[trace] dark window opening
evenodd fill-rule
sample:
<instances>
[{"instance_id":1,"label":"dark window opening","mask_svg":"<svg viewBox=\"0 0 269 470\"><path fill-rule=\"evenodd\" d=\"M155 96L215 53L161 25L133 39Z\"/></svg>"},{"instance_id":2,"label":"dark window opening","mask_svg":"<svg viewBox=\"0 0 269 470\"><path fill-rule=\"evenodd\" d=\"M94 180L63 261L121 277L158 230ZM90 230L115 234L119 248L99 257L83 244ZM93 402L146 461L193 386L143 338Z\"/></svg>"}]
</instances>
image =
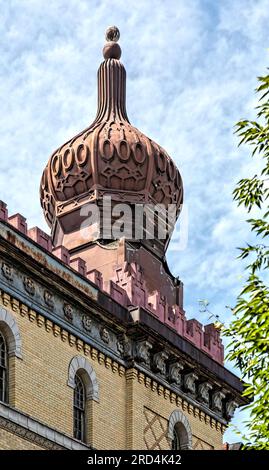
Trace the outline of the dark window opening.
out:
<instances>
[{"instance_id":1,"label":"dark window opening","mask_svg":"<svg viewBox=\"0 0 269 470\"><path fill-rule=\"evenodd\" d=\"M175 427L173 431L172 449L173 450L180 450L180 439L177 431Z\"/></svg>"},{"instance_id":2,"label":"dark window opening","mask_svg":"<svg viewBox=\"0 0 269 470\"><path fill-rule=\"evenodd\" d=\"M74 437L79 440L85 442L85 388L83 383L80 377L77 374L75 377L74 401L73 409L74 415Z\"/></svg>"}]
</instances>

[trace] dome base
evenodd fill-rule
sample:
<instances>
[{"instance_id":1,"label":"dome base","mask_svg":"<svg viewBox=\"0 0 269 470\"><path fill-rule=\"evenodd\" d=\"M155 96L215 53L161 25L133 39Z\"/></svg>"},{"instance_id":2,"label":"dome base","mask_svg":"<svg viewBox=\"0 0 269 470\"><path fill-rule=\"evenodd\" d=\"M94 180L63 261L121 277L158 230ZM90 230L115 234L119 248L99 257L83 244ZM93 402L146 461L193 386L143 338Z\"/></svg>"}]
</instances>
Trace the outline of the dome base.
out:
<instances>
[{"instance_id":1,"label":"dome base","mask_svg":"<svg viewBox=\"0 0 269 470\"><path fill-rule=\"evenodd\" d=\"M112 281L127 292L131 303L137 306L147 307L151 309L156 297L160 297L166 305L172 306L176 306L183 310L183 284L171 274L166 264L145 247L136 245L124 239L121 239L114 242L106 243L95 242L90 245L71 251L71 260L80 257L85 261L87 266L91 267L91 271L99 271L102 275L103 283L108 284ZM130 287L129 293L127 276L129 280L130 270L135 270L134 279L139 285L139 296L144 298L138 299L136 293L136 289Z\"/></svg>"}]
</instances>

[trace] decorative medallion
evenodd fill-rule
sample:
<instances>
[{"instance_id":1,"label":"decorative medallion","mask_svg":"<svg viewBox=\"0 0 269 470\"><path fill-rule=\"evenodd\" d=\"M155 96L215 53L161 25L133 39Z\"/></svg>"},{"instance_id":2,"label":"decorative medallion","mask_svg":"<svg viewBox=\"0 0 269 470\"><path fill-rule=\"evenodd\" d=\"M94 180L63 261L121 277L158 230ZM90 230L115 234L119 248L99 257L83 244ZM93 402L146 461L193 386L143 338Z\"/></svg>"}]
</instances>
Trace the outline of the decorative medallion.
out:
<instances>
[{"instance_id":1,"label":"decorative medallion","mask_svg":"<svg viewBox=\"0 0 269 470\"><path fill-rule=\"evenodd\" d=\"M100 336L104 343L108 344L110 340L110 336L108 330L104 327L103 326L100 330Z\"/></svg>"},{"instance_id":2,"label":"decorative medallion","mask_svg":"<svg viewBox=\"0 0 269 470\"><path fill-rule=\"evenodd\" d=\"M85 314L82 317L81 321L84 329L88 332L91 332L92 328L92 321L90 317L89 319L89 316Z\"/></svg>"},{"instance_id":3,"label":"decorative medallion","mask_svg":"<svg viewBox=\"0 0 269 470\"><path fill-rule=\"evenodd\" d=\"M2 272L4 276L7 280L11 281L13 280L13 276L14 272L13 271L13 267L7 263L3 262L2 265Z\"/></svg>"},{"instance_id":4,"label":"decorative medallion","mask_svg":"<svg viewBox=\"0 0 269 470\"><path fill-rule=\"evenodd\" d=\"M50 308L53 309L54 305L53 295L50 291L46 290L45 289L43 296L45 304Z\"/></svg>"},{"instance_id":5,"label":"decorative medallion","mask_svg":"<svg viewBox=\"0 0 269 470\"><path fill-rule=\"evenodd\" d=\"M66 303L64 303L63 307L64 315L67 320L71 322L73 321L73 308L70 304Z\"/></svg>"},{"instance_id":6,"label":"decorative medallion","mask_svg":"<svg viewBox=\"0 0 269 470\"><path fill-rule=\"evenodd\" d=\"M27 293L33 296L35 293L35 286L34 281L30 278L26 276L25 276L23 281L24 287Z\"/></svg>"}]
</instances>

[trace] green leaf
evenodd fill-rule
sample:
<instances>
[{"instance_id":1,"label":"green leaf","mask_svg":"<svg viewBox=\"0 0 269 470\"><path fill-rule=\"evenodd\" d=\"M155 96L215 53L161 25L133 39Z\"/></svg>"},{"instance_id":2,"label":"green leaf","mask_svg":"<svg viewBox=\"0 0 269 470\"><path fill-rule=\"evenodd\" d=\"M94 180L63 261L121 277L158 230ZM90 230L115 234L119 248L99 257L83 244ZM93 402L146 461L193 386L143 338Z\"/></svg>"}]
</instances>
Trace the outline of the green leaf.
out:
<instances>
[{"instance_id":1,"label":"green leaf","mask_svg":"<svg viewBox=\"0 0 269 470\"><path fill-rule=\"evenodd\" d=\"M245 449L269 450L269 309L269 288L265 281L269 279L269 207L268 203L269 194L269 75L258 77L259 83L256 91L261 95L259 99L260 103L257 107L257 120L248 120L242 119L235 124L235 132L239 138L239 145L245 144L251 146L251 158L259 159L260 176L256 175L242 178L237 184L233 192L233 198L239 206L245 207L247 215L255 208L255 217L245 217L251 229L257 240L251 244L247 243L239 248L240 253L237 258L243 263L248 258L248 264L245 268L248 275L232 309L232 321L228 327L222 328L223 333L229 338L227 358L233 361L240 371L243 379L248 381L246 382L243 395L253 400L244 408L250 410L250 419L246 422L247 431L246 436L239 432Z\"/></svg>"}]
</instances>

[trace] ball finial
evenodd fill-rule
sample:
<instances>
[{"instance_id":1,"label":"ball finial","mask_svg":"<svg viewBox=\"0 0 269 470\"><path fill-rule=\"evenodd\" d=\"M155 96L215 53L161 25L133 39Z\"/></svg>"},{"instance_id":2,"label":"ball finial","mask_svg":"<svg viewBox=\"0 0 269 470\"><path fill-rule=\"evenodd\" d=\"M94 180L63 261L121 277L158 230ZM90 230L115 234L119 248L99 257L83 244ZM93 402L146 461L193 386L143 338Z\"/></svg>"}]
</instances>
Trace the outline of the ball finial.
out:
<instances>
[{"instance_id":1,"label":"ball finial","mask_svg":"<svg viewBox=\"0 0 269 470\"><path fill-rule=\"evenodd\" d=\"M121 49L118 43L116 42L120 39L120 34L119 30L116 26L112 26L107 29L106 34L106 39L107 43L105 45L103 49L103 55L106 60L109 59L115 59L119 60L121 56Z\"/></svg>"},{"instance_id":2,"label":"ball finial","mask_svg":"<svg viewBox=\"0 0 269 470\"><path fill-rule=\"evenodd\" d=\"M120 33L119 29L115 26L110 26L106 31L106 41L111 42L118 42L118 41L120 37Z\"/></svg>"}]
</instances>

